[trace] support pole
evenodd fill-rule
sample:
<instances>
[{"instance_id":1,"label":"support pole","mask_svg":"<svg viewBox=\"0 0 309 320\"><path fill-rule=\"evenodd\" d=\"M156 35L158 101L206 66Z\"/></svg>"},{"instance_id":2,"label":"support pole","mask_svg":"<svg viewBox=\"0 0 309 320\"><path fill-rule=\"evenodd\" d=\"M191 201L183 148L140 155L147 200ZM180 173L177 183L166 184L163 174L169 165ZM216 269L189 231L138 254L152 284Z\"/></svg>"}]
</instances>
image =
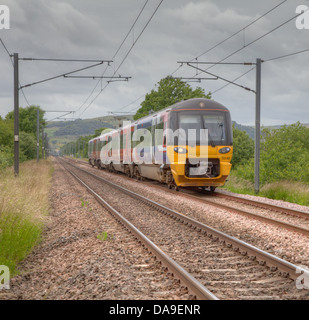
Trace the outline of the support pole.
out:
<instances>
[{"instance_id":1,"label":"support pole","mask_svg":"<svg viewBox=\"0 0 309 320\"><path fill-rule=\"evenodd\" d=\"M19 66L18 53L14 53L13 58L14 56L14 173L15 177L19 175Z\"/></svg>"},{"instance_id":2,"label":"support pole","mask_svg":"<svg viewBox=\"0 0 309 320\"><path fill-rule=\"evenodd\" d=\"M256 100L255 121L255 168L254 183L255 193L257 194L259 193L260 175L260 121L260 115L261 93L261 64L262 60L259 58L257 59L256 78Z\"/></svg>"},{"instance_id":3,"label":"support pole","mask_svg":"<svg viewBox=\"0 0 309 320\"><path fill-rule=\"evenodd\" d=\"M46 160L49 155L48 141L47 137L47 133L45 133L44 138L45 143L44 146L44 147L45 158Z\"/></svg>"},{"instance_id":4,"label":"support pole","mask_svg":"<svg viewBox=\"0 0 309 320\"><path fill-rule=\"evenodd\" d=\"M39 108L37 108L37 162L39 162Z\"/></svg>"},{"instance_id":5,"label":"support pole","mask_svg":"<svg viewBox=\"0 0 309 320\"><path fill-rule=\"evenodd\" d=\"M44 145L45 147L44 140L44 127L42 127L42 160L44 160Z\"/></svg>"}]
</instances>

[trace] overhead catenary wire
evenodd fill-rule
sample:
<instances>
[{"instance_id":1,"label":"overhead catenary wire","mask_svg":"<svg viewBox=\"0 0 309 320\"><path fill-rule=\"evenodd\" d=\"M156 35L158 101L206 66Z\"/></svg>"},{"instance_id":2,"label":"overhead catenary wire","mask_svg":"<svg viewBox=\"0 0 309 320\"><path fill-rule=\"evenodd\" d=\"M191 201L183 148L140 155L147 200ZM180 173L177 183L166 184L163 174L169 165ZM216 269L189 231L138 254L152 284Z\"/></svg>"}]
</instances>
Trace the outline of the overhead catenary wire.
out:
<instances>
[{"instance_id":1,"label":"overhead catenary wire","mask_svg":"<svg viewBox=\"0 0 309 320\"><path fill-rule=\"evenodd\" d=\"M236 32L232 34L232 35L221 41L215 45L199 55L193 59L192 60L200 58L200 57L216 48L220 45L224 43L235 36L242 32L249 27L267 15L276 9L280 6L284 4L288 0L285 0L283 1L269 10L265 13L254 20L247 25Z\"/></svg>"},{"instance_id":2,"label":"overhead catenary wire","mask_svg":"<svg viewBox=\"0 0 309 320\"><path fill-rule=\"evenodd\" d=\"M123 45L128 37L130 33L136 24L138 20L145 8L149 0L146 0L146 1L142 7L134 22L118 48L114 54L112 58L113 59L115 58ZM99 80L94 87L83 103L81 105L75 112L76 113L84 106L93 94L95 90L101 81L101 85L103 81ZM103 77L104 75L107 70L108 65L104 70L102 74ZM101 89L102 91L102 88Z\"/></svg>"},{"instance_id":3,"label":"overhead catenary wire","mask_svg":"<svg viewBox=\"0 0 309 320\"><path fill-rule=\"evenodd\" d=\"M150 18L148 20L144 27L132 45L123 59L114 72L112 76L113 77L118 71L124 62L125 61L135 45L140 38L143 33L147 27L158 10L164 0L161 0L154 11ZM92 104L105 89L109 84L108 82L98 93L92 100L80 115L81 116Z\"/></svg>"},{"instance_id":4,"label":"overhead catenary wire","mask_svg":"<svg viewBox=\"0 0 309 320\"><path fill-rule=\"evenodd\" d=\"M12 55L9 51L3 40L0 37L0 41L5 50L9 57L12 65L14 68L13 58L12 60ZM24 92L20 82L19 83L19 88L26 102L27 106L30 106L30 104Z\"/></svg>"},{"instance_id":5,"label":"overhead catenary wire","mask_svg":"<svg viewBox=\"0 0 309 320\"><path fill-rule=\"evenodd\" d=\"M296 15L292 17L287 20L269 31L264 34L253 40L247 44L246 44L240 48L228 55L224 58L217 62L213 65L207 68L206 70L210 70L209 69L226 60L234 55L239 52L243 50L253 44L277 30L285 25L295 19L301 15L305 12L309 10L309 8L303 12Z\"/></svg>"},{"instance_id":6,"label":"overhead catenary wire","mask_svg":"<svg viewBox=\"0 0 309 320\"><path fill-rule=\"evenodd\" d=\"M252 68L244 73L237 77L230 82L234 82L233 83L236 81L243 77L255 69L257 68L255 67ZM232 84L232 83L228 83L223 86L219 88L214 91L211 92L212 95L223 89L231 84Z\"/></svg>"},{"instance_id":7,"label":"overhead catenary wire","mask_svg":"<svg viewBox=\"0 0 309 320\"><path fill-rule=\"evenodd\" d=\"M0 37L0 42L1 42L5 50L10 58L11 62L12 62L11 54L10 53L6 46L1 38Z\"/></svg>"},{"instance_id":8,"label":"overhead catenary wire","mask_svg":"<svg viewBox=\"0 0 309 320\"><path fill-rule=\"evenodd\" d=\"M220 45L227 41L238 34L246 29L276 9L285 3L288 0L284 0L277 5L273 7L269 10L256 19L251 22L247 25L220 42L215 45L193 59L191 61L198 58L216 48ZM247 44L244 44L244 46L235 52L234 52L227 57L221 60L220 62L222 62L227 59L231 56L242 50L260 39L265 36L282 26L282 25L278 27L277 27L261 37ZM247 72L242 75L235 80L233 81L228 81L229 83L216 91L216 92L224 88L234 82L254 69L254 67ZM171 75L175 74L181 67L181 64L175 71L171 73ZM283 24L283 25L296 18L297 16L291 19L287 22ZM209 67L207 70L216 65L216 63ZM124 107L119 110L121 110L127 107L128 105ZM246 88L247 91L250 88ZM133 102L129 104L130 105L135 102ZM198 73L197 74L197 75L201 73L202 72Z\"/></svg>"},{"instance_id":9,"label":"overhead catenary wire","mask_svg":"<svg viewBox=\"0 0 309 320\"><path fill-rule=\"evenodd\" d=\"M276 60L292 56L306 52L308 52L309 51L309 47L308 49L306 49L292 53L283 55L281 56L276 57L264 60L264 62L267 62Z\"/></svg>"},{"instance_id":10,"label":"overhead catenary wire","mask_svg":"<svg viewBox=\"0 0 309 320\"><path fill-rule=\"evenodd\" d=\"M208 53L213 50L219 46L232 38L242 32L249 27L267 15L276 9L283 4L288 1L286 0L283 1L269 10L260 16L256 19L255 19L247 25L244 27L243 27L234 33L205 51L196 57L190 60L191 62L194 60L196 60L207 53ZM175 74L182 66L180 65L171 75Z\"/></svg>"},{"instance_id":11,"label":"overhead catenary wire","mask_svg":"<svg viewBox=\"0 0 309 320\"><path fill-rule=\"evenodd\" d=\"M139 100L145 96L145 94L143 94L143 95L136 99L130 103L120 108L119 111L120 111L130 106L135 103ZM133 110L135 107L134 105L134 107Z\"/></svg>"},{"instance_id":12,"label":"overhead catenary wire","mask_svg":"<svg viewBox=\"0 0 309 320\"><path fill-rule=\"evenodd\" d=\"M65 77L67 75L74 73L91 68L95 67L96 66L100 65L104 62L102 60L101 62L82 68L80 68L76 70L69 72L65 73L55 76L42 80L29 84L22 86L21 88L32 86L38 84L45 82L61 77Z\"/></svg>"},{"instance_id":13,"label":"overhead catenary wire","mask_svg":"<svg viewBox=\"0 0 309 320\"><path fill-rule=\"evenodd\" d=\"M209 74L211 74L210 73L206 71L221 63L242 50L260 40L290 22L295 19L309 10L309 8L306 9L306 10L287 20L269 31L257 38L247 44L244 44L244 46L238 49L227 56L204 70L195 67L194 68L201 71L194 76L197 76L203 72ZM234 84L238 86L242 86L237 84L233 81L226 81L231 83L229 84ZM286 56L281 56L276 58L270 59L273 60L281 58L282 58L289 55L285 55ZM299 53L307 51L307 49L300 52L297 52ZM186 64L192 67L193 67L193 66L188 63ZM245 90L249 90L245 88L244 86ZM250 90L251 91L255 92L253 91L255 90ZM292 55L294 55L293 54L289 54ZM261 61L264 62L264 61L265 60ZM293 53L296 54L298 53Z\"/></svg>"},{"instance_id":14,"label":"overhead catenary wire","mask_svg":"<svg viewBox=\"0 0 309 320\"><path fill-rule=\"evenodd\" d=\"M234 85L242 88L248 91L250 91L254 93L256 93L256 91L247 87L244 86L235 82L219 76L215 74L209 72L201 69L192 65L189 63L186 64L194 68L199 71L206 73L214 77L217 77L219 79Z\"/></svg>"},{"instance_id":15,"label":"overhead catenary wire","mask_svg":"<svg viewBox=\"0 0 309 320\"><path fill-rule=\"evenodd\" d=\"M263 63L266 62L273 61L284 58L300 54L305 52L309 52L309 48L303 50L280 56L264 60L263 59ZM255 69L257 67L254 67L244 73L233 80L231 81L234 82L241 78ZM212 94L214 94L223 89L231 84L232 83L227 83L227 84L212 92Z\"/></svg>"},{"instance_id":16,"label":"overhead catenary wire","mask_svg":"<svg viewBox=\"0 0 309 320\"><path fill-rule=\"evenodd\" d=\"M257 18L252 21L251 22L223 40L219 42L196 57L190 60L191 61L196 60L205 54L213 50L219 46L232 38L242 32L249 27L260 20L261 19L272 12L279 7L284 4L288 0L284 0L277 5L273 7L269 10ZM173 76L182 66L183 65L179 65L170 75ZM251 71L256 68L253 68L239 77L236 78L233 82L239 79ZM228 83L216 91L216 92L226 87L232 83ZM126 108L128 105L120 109ZM135 102L132 102L130 105Z\"/></svg>"}]
</instances>

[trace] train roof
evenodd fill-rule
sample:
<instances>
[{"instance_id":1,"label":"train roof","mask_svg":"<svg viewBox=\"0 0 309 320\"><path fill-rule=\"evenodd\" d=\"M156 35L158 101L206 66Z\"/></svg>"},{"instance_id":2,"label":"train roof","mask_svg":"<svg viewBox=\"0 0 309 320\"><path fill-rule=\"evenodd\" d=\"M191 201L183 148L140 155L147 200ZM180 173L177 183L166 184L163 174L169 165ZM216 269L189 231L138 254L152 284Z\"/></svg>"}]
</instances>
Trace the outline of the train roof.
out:
<instances>
[{"instance_id":1,"label":"train roof","mask_svg":"<svg viewBox=\"0 0 309 320\"><path fill-rule=\"evenodd\" d=\"M158 111L149 115L143 117L135 121L133 124L136 124L141 122L148 121L148 119L154 117L159 114L166 112L172 111L189 110L219 110L229 112L229 109L224 106L216 101L205 98L193 98L191 99L183 100L165 108Z\"/></svg>"},{"instance_id":2,"label":"train roof","mask_svg":"<svg viewBox=\"0 0 309 320\"><path fill-rule=\"evenodd\" d=\"M229 111L226 107L216 101L204 98L194 98L192 99L184 100L173 105L169 107L168 107L166 111L169 109L173 111L182 110L190 110L194 109L203 110L216 110Z\"/></svg>"}]
</instances>

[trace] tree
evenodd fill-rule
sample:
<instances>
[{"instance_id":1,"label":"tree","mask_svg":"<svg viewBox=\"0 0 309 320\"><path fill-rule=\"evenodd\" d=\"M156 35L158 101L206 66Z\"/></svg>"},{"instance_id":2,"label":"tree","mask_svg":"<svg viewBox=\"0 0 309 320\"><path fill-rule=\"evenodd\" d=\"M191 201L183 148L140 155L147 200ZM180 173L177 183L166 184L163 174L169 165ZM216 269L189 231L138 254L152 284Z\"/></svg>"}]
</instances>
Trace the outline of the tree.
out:
<instances>
[{"instance_id":1,"label":"tree","mask_svg":"<svg viewBox=\"0 0 309 320\"><path fill-rule=\"evenodd\" d=\"M7 146L11 144L14 138L14 130L13 125L14 125L13 121L9 120L10 121L3 120L1 117L0 122L0 146Z\"/></svg>"},{"instance_id":2,"label":"tree","mask_svg":"<svg viewBox=\"0 0 309 320\"><path fill-rule=\"evenodd\" d=\"M302 125L299 122L289 126L283 126L279 129L270 130L265 128L262 132L262 136L260 158L260 182L262 184L284 180L291 181L300 181L309 184L309 129ZM241 165L236 169L237 175L249 180L254 181L254 159L250 159L247 163Z\"/></svg>"},{"instance_id":3,"label":"tree","mask_svg":"<svg viewBox=\"0 0 309 320\"><path fill-rule=\"evenodd\" d=\"M20 149L21 153L25 156L25 160L28 159L33 159L36 157L37 149L36 143L37 143L36 139L32 136L34 135L21 131L20 134Z\"/></svg>"},{"instance_id":4,"label":"tree","mask_svg":"<svg viewBox=\"0 0 309 320\"><path fill-rule=\"evenodd\" d=\"M20 107L19 110L19 130L34 135L32 136L36 136L37 128L37 109L39 109L39 116L40 128L44 127L46 124L44 117L45 111L44 111L38 106L33 105L25 108ZM14 111L10 112L6 115L6 120L14 120Z\"/></svg>"},{"instance_id":5,"label":"tree","mask_svg":"<svg viewBox=\"0 0 309 320\"><path fill-rule=\"evenodd\" d=\"M37 124L37 109L39 108L40 129L45 126L44 111L38 106L32 106L25 108L19 107L19 118L20 152L20 161L23 161L35 158L36 156L36 152L37 144L36 140ZM14 112L9 112L4 119L0 118L0 169L9 166L13 164L14 154Z\"/></svg>"},{"instance_id":6,"label":"tree","mask_svg":"<svg viewBox=\"0 0 309 320\"><path fill-rule=\"evenodd\" d=\"M96 129L94 134L93 137L96 137L101 135L102 131L104 131L104 133L110 131L114 130L110 128L108 128L102 127L104 128Z\"/></svg>"},{"instance_id":7,"label":"tree","mask_svg":"<svg viewBox=\"0 0 309 320\"><path fill-rule=\"evenodd\" d=\"M231 162L233 166L237 166L248 161L250 159L254 157L254 142L249 136L246 132L243 131L238 129L233 124L233 157Z\"/></svg>"},{"instance_id":8,"label":"tree","mask_svg":"<svg viewBox=\"0 0 309 320\"><path fill-rule=\"evenodd\" d=\"M261 176L264 181L271 182L281 180L288 180L301 181L309 183L309 129L298 122L289 126L285 125L279 129L271 130L267 129L263 130L263 140L261 146Z\"/></svg>"},{"instance_id":9,"label":"tree","mask_svg":"<svg viewBox=\"0 0 309 320\"><path fill-rule=\"evenodd\" d=\"M147 115L152 111L156 112L169 106L174 104L179 101L192 98L211 98L211 94L209 92L206 96L204 89L199 87L194 90L191 87L191 86L184 82L179 79L175 79L171 77L166 77L158 82L158 87L157 91L153 90L148 94L146 94L145 99L141 104L141 108L137 110L137 112L134 117L134 121L135 120Z\"/></svg>"}]
</instances>

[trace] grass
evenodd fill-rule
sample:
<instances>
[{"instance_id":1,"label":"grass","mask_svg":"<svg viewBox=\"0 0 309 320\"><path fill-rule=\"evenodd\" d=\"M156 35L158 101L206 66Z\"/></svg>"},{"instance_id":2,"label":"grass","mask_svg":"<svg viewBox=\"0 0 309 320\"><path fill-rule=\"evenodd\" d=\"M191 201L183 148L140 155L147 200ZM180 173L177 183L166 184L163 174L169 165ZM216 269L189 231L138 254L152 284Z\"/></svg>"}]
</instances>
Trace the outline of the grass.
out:
<instances>
[{"instance_id":1,"label":"grass","mask_svg":"<svg viewBox=\"0 0 309 320\"><path fill-rule=\"evenodd\" d=\"M39 243L46 219L48 214L49 202L48 196L51 183L51 177L53 170L51 164L48 160L37 162L33 160L21 164L19 177L14 178L13 168L8 168L0 173L0 248L0 265L5 265L9 267L11 275L18 273L17 264L25 258L31 251L35 245Z\"/></svg>"},{"instance_id":2,"label":"grass","mask_svg":"<svg viewBox=\"0 0 309 320\"><path fill-rule=\"evenodd\" d=\"M267 184L261 188L261 195L268 198L273 199L282 200L302 205L309 206L309 185L303 184L305 183L285 181L281 181Z\"/></svg>"},{"instance_id":3,"label":"grass","mask_svg":"<svg viewBox=\"0 0 309 320\"><path fill-rule=\"evenodd\" d=\"M281 200L302 205L309 206L309 185L300 182L292 181L277 181L279 182L268 183L260 187L259 196L266 197L270 199ZM225 184L224 189L228 190L235 193L255 195L254 188L254 184L250 181L246 180L232 172L229 177L229 181Z\"/></svg>"},{"instance_id":4,"label":"grass","mask_svg":"<svg viewBox=\"0 0 309 320\"><path fill-rule=\"evenodd\" d=\"M88 205L88 201L83 201L85 200L81 199L81 206L83 207L87 207Z\"/></svg>"},{"instance_id":5,"label":"grass","mask_svg":"<svg viewBox=\"0 0 309 320\"><path fill-rule=\"evenodd\" d=\"M97 234L97 239L102 240L100 241L104 241L108 240L108 238L111 240L113 240L113 235L111 234L112 235L108 235L108 233L104 231L100 234L98 236Z\"/></svg>"}]
</instances>

